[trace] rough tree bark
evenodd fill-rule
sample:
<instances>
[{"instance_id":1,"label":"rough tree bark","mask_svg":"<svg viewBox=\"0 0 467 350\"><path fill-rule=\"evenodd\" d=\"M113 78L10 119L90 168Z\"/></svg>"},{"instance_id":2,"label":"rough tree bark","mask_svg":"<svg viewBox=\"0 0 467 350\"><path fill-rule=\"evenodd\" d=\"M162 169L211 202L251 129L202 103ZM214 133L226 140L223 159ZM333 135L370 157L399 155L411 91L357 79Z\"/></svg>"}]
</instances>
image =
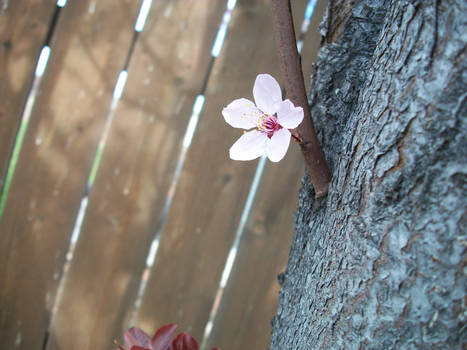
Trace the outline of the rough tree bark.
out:
<instances>
[{"instance_id":1,"label":"rough tree bark","mask_svg":"<svg viewBox=\"0 0 467 350\"><path fill-rule=\"evenodd\" d=\"M312 114L325 154L334 175L327 198L315 200L311 184L307 176L303 180L296 217L296 228L286 271L278 277L281 287L278 311L274 321L270 350L321 349L458 349L466 347L467 225L466 203L467 193L467 0L336 0L331 2L322 25L323 45L313 72L310 99Z\"/></svg>"}]
</instances>

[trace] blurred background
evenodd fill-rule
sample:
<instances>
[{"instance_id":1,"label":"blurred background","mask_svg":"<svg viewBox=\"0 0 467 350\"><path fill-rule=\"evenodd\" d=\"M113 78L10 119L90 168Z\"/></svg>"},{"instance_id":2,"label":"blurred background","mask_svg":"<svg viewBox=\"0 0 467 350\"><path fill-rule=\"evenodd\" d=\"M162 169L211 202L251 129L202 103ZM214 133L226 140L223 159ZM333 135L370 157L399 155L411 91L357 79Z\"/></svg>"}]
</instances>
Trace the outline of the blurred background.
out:
<instances>
[{"instance_id":1,"label":"blurred background","mask_svg":"<svg viewBox=\"0 0 467 350\"><path fill-rule=\"evenodd\" d=\"M225 124L220 111L235 98L250 98L257 73L269 73L283 84L275 48L269 0L0 0L0 190L0 349L112 349L114 338L122 342L124 330L135 324L150 334L166 323L178 323L178 331L188 331L206 348L217 346L223 349L266 349L269 343L270 321L276 312L279 287L276 276L285 268L293 232L293 218L304 168L298 147L293 142L284 160L276 164L265 161L236 162L229 159L228 150L242 132ZM326 5L324 0L291 0L306 87L320 42L317 29Z\"/></svg>"}]
</instances>

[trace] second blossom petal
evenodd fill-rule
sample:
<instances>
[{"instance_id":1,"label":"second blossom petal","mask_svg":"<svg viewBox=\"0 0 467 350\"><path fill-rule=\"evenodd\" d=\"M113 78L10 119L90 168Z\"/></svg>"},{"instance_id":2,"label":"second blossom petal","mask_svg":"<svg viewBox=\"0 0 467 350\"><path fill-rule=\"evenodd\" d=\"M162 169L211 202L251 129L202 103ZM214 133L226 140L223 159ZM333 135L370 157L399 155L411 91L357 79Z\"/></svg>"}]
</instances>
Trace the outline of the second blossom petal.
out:
<instances>
[{"instance_id":1,"label":"second blossom petal","mask_svg":"<svg viewBox=\"0 0 467 350\"><path fill-rule=\"evenodd\" d=\"M267 114L272 115L276 113L277 104L282 101L282 94L281 89L278 83L271 75L267 74L259 74L256 79L253 89L253 93L256 104L260 110Z\"/></svg>"},{"instance_id":2,"label":"second blossom petal","mask_svg":"<svg viewBox=\"0 0 467 350\"><path fill-rule=\"evenodd\" d=\"M257 130L253 130L245 133L234 143L230 149L230 158L234 160L251 160L259 157L265 154L268 138L266 134Z\"/></svg>"},{"instance_id":3,"label":"second blossom petal","mask_svg":"<svg viewBox=\"0 0 467 350\"><path fill-rule=\"evenodd\" d=\"M283 128L275 132L273 136L268 140L267 149L267 157L273 162L277 162L281 160L285 155L289 146L291 137L291 132L287 129Z\"/></svg>"},{"instance_id":4,"label":"second blossom petal","mask_svg":"<svg viewBox=\"0 0 467 350\"><path fill-rule=\"evenodd\" d=\"M225 121L233 127L235 128L250 129L256 127L258 120L262 114L252 101L244 98L240 98L233 101L226 107L222 111Z\"/></svg>"},{"instance_id":5,"label":"second blossom petal","mask_svg":"<svg viewBox=\"0 0 467 350\"><path fill-rule=\"evenodd\" d=\"M290 100L287 99L278 104L277 113L277 119L279 124L283 127L289 129L293 129L297 127L302 121L304 117L303 107L295 107Z\"/></svg>"}]
</instances>

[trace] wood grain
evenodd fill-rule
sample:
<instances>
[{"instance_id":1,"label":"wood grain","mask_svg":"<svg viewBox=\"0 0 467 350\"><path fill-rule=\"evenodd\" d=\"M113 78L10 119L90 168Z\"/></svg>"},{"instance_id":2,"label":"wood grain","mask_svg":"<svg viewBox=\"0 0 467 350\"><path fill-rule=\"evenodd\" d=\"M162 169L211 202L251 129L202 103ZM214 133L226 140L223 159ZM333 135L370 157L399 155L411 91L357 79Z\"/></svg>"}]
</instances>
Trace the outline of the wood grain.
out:
<instances>
[{"instance_id":1,"label":"wood grain","mask_svg":"<svg viewBox=\"0 0 467 350\"><path fill-rule=\"evenodd\" d=\"M0 224L0 256L1 324L0 349L10 349L15 345L21 349L40 349L50 318L50 311L56 292L57 284L75 219L107 111L116 77L124 62L128 50L139 5L133 1L116 0L90 1L70 1L64 9L57 27L52 56L38 96L10 192L3 218Z\"/></svg>"},{"instance_id":2,"label":"wood grain","mask_svg":"<svg viewBox=\"0 0 467 350\"><path fill-rule=\"evenodd\" d=\"M159 251L138 318L138 324L148 330L152 330L167 322L179 323L180 329L190 331L197 339L201 339L210 312L227 256L232 243L257 162L234 162L228 158L228 149L241 134L241 130L233 129L223 121L221 109L235 98L246 97L252 99L252 87L257 74L267 72L278 77L279 71L270 21L269 2L265 0L248 1L239 1L235 9L222 52L215 64L206 95L206 105L201 117L198 132L188 153L187 159L162 236Z\"/></svg>"},{"instance_id":3,"label":"wood grain","mask_svg":"<svg viewBox=\"0 0 467 350\"><path fill-rule=\"evenodd\" d=\"M23 111L32 83L36 64L50 24L55 8L55 2L47 0L29 0L25 1L9 1L6 8L0 7L0 191L3 186L12 149Z\"/></svg>"},{"instance_id":4,"label":"wood grain","mask_svg":"<svg viewBox=\"0 0 467 350\"><path fill-rule=\"evenodd\" d=\"M154 1L144 30L139 36L129 68L129 78L113 122L96 181L90 196L89 206L62 299L53 327L51 349L105 349L110 347L114 338L122 341L123 329L127 327L128 317L132 310L150 244L156 231L179 152L194 100L202 85L211 57L210 51L226 5L225 1L198 0ZM71 319L74 325L73 329L68 326Z\"/></svg>"}]
</instances>

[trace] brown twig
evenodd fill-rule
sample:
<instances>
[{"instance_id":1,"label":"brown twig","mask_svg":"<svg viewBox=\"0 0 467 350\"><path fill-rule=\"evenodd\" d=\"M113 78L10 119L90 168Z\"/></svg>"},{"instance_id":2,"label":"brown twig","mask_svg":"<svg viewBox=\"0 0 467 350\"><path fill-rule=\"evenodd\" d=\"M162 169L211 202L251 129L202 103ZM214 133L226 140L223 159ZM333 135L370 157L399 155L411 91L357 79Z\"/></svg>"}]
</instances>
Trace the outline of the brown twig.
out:
<instances>
[{"instance_id":1,"label":"brown twig","mask_svg":"<svg viewBox=\"0 0 467 350\"><path fill-rule=\"evenodd\" d=\"M303 141L300 145L309 174L316 193L316 197L322 197L327 194L329 185L331 179L331 175L325 159L320 147L312 121L306 93L300 59L297 49L291 10L290 0L271 0L272 6L274 31L279 55L282 73L285 80L286 92L288 98L292 101L294 105L303 107L304 113L304 119L297 129Z\"/></svg>"}]
</instances>

